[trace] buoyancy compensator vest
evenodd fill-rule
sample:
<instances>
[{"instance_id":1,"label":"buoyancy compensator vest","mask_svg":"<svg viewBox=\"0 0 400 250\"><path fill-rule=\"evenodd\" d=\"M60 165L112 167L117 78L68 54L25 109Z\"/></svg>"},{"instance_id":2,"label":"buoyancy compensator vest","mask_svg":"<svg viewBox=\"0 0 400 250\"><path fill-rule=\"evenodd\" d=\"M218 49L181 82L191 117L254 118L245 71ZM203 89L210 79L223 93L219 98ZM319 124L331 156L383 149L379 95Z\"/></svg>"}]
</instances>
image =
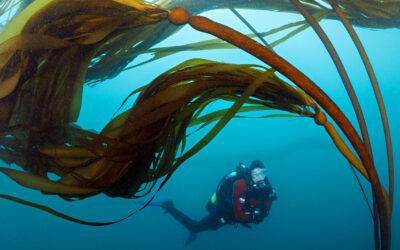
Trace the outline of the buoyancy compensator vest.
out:
<instances>
[{"instance_id":1,"label":"buoyancy compensator vest","mask_svg":"<svg viewBox=\"0 0 400 250\"><path fill-rule=\"evenodd\" d=\"M250 179L250 171L248 167L241 163L236 166L236 170L228 173L222 178L217 187L216 191L208 202L206 206L207 211L210 211L212 209L217 209L217 212L226 223L230 223L234 221L233 206L233 195L234 185L236 181L242 178L246 179L246 183L249 183Z\"/></svg>"}]
</instances>

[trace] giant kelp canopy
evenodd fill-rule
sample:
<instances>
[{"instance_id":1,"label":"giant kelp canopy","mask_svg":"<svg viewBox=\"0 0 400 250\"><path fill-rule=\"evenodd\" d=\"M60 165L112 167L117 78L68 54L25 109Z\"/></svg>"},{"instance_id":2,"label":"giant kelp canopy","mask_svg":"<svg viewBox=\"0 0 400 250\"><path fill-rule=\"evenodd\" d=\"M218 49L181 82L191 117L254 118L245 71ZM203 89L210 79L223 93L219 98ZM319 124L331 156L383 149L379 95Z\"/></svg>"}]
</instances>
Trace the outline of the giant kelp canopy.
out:
<instances>
[{"instance_id":1,"label":"giant kelp canopy","mask_svg":"<svg viewBox=\"0 0 400 250\"><path fill-rule=\"evenodd\" d=\"M145 53L154 53L147 50L175 32L179 27L169 25L169 22L159 22L139 29L127 31L122 35L108 42L96 55L96 60L92 60L86 75L86 81L91 82L95 82L114 77L121 71L140 54ZM362 27L375 29L394 28L398 28L400 24L400 1L382 1L378 0L358 1L347 1L335 1L340 5L351 24ZM249 9L268 10L291 13L297 13L297 8L288 0L215 0L211 1L203 0L158 0L153 2L165 8L170 9L174 7L179 6L186 8L193 16L211 10L232 7ZM331 9L327 7L328 0L318 1L310 0L302 1L311 14L318 14L330 19L340 19ZM19 6L18 13L34 0L2 0L2 4L0 8L0 12L5 14L2 16L10 15L8 19L12 18L10 7L15 5ZM294 26L299 26L305 23L297 23L282 27L281 30L288 29ZM179 48L180 52L185 49L193 49L192 45ZM306 22L306 27L301 27L300 31L308 26ZM268 29L268 24L265 24L266 30ZM324 2L323 6L320 2ZM6 21L2 23L5 25Z\"/></svg>"},{"instance_id":2,"label":"giant kelp canopy","mask_svg":"<svg viewBox=\"0 0 400 250\"><path fill-rule=\"evenodd\" d=\"M140 44L132 43L132 37L139 37L137 32L128 32L113 42L117 43L105 47L98 55L98 60L92 63L88 71L87 78L88 82L114 77L140 54L145 53L150 48L176 31L177 27L171 26L165 22L161 22L143 30L143 40ZM353 25L370 28L391 28L400 26L400 1L388 1L370 0L368 1L340 1L338 2ZM222 8L228 8L227 3L234 8L241 8L278 11L280 12L297 13L296 7L288 0L254 0L250 1L240 0L215 0L211 1L203 0L198 1L178 0L160 0L154 2L168 9L178 6L186 8L192 15L196 15L206 11ZM327 18L338 19L338 17L331 9L312 0L302 1L307 3L306 7L313 15L322 15ZM282 30L295 26L302 30L308 26L307 21L305 24L301 22L282 27ZM179 48L179 52L185 49L193 49L193 45L189 45L184 48ZM156 31L149 34L150 29ZM268 29L268 24L265 24L266 30ZM146 53L152 53L151 50Z\"/></svg>"},{"instance_id":3,"label":"giant kelp canopy","mask_svg":"<svg viewBox=\"0 0 400 250\"><path fill-rule=\"evenodd\" d=\"M325 18L340 19L345 25L358 47L375 88L385 122L383 104L372 69L351 24L373 28L398 27L399 1L325 1L324 5L317 1L214 1L210 6L209 1L158 1L154 4L139 0L52 0L28 1L3 1L0 5L5 27L0 36L0 158L8 164L15 163L21 170L3 167L0 171L22 185L49 194L58 195L66 200L82 199L101 193L114 197L135 198L149 193L161 177L165 177L161 186L182 163L205 147L232 118L243 112L276 110L288 112L293 116L314 117L317 124L324 126L338 148L354 167L370 182L373 193L373 213L377 248L388 249L390 245L390 221L393 198L393 168L391 164L391 148L388 124L384 122L387 134L390 182L388 194L381 184L375 168L363 115L344 68L334 49L317 22ZM100 133L85 130L75 125L81 107L83 83L105 80L124 70L129 62L142 53L154 53L154 57L147 62L184 50L201 50L230 47L235 46L257 57L269 66L229 64L196 59L183 62L158 76L149 84L132 92L139 95L132 107L110 121ZM362 133L362 138L335 103L309 78L270 49L309 26L313 27L324 42L339 71L356 111ZM299 11L307 20L291 24L255 36L266 35L294 27L298 28L270 45L263 46L250 38L231 29L202 17L192 16L184 9L174 6L184 6L193 14L217 8L251 8L290 12ZM189 24L195 29L212 34L221 39L165 48L152 48L155 44L174 33L178 25ZM189 127L196 126L200 129L216 122L206 135L187 151L185 145ZM206 106L218 99L233 103L230 109L204 114ZM332 124L328 122L322 109L328 113L353 146L357 156L345 144ZM76 221L47 208L1 194L2 197L43 209L64 218ZM276 75L276 70L298 86L289 84ZM102 224L77 221L84 224L97 225Z\"/></svg>"}]
</instances>

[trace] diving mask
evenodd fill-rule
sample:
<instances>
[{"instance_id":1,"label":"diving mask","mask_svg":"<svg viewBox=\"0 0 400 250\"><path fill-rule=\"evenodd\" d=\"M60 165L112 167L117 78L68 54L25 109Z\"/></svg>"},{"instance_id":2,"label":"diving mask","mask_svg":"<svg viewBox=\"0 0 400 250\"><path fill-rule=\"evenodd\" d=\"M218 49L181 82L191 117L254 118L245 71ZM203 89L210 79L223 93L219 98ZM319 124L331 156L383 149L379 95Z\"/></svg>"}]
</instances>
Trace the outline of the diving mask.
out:
<instances>
[{"instance_id":1,"label":"diving mask","mask_svg":"<svg viewBox=\"0 0 400 250\"><path fill-rule=\"evenodd\" d=\"M251 177L255 185L253 186L257 188L262 188L266 187L265 178L265 176L264 169L258 168L254 168L256 169L251 170Z\"/></svg>"}]
</instances>

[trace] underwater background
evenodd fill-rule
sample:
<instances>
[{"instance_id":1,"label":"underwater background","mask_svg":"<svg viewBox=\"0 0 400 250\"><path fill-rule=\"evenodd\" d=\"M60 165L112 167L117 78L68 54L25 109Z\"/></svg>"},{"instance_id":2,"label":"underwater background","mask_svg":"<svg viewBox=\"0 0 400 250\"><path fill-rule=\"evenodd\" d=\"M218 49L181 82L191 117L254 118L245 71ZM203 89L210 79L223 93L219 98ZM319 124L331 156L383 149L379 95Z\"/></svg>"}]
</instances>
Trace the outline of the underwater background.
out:
<instances>
[{"instance_id":1,"label":"underwater background","mask_svg":"<svg viewBox=\"0 0 400 250\"><path fill-rule=\"evenodd\" d=\"M240 162L250 166L251 161L258 159L264 162L271 183L278 195L278 200L273 203L269 216L260 224L251 228L225 226L219 230L200 233L196 241L190 245L184 246L187 230L159 208L149 206L121 223L103 227L90 227L66 221L35 209L0 199L1 249L374 249L373 222L358 184L346 159L340 154L323 128L307 118L240 118L232 120L210 144L183 164L156 196L155 200L172 199L176 207L195 219L200 219L206 214L205 205L214 192L220 179ZM213 50L197 52L183 52L121 73L118 77L93 87L85 87L81 114L77 124L84 128L99 131L111 119L126 96L139 86L146 84L164 71L190 58L202 58L231 63L263 63L239 50ZM392 249L400 249L399 151L400 133L400 70L400 29L375 30L355 27L370 58L381 88L388 114L392 136L395 168L395 193L392 223ZM376 168L383 184L387 185L387 164L385 143L377 105L365 70L354 46L341 23L337 21L325 20L320 23L338 51L353 83L365 115L370 134ZM301 70L322 88L338 105L355 125L356 119L348 97L331 58L312 29L309 28L275 48L276 52ZM108 197L101 195L77 202L67 202L55 196L47 196L20 186L1 174L0 179L2 192L50 207L72 216L90 221L109 221L119 219L140 208L133 200ZM259 32L304 19L300 15L262 11L238 10ZM186 26L177 33L160 43L157 47L182 44L214 38ZM216 10L202 14L245 33L251 32L228 10ZM188 148L200 139L208 130L188 136ZM223 107L226 103L216 103L208 108L207 112ZM370 194L369 184L361 179L365 190ZM125 111L135 100L131 100L124 107ZM134 61L146 60L146 56L141 56ZM266 37L268 42L276 37Z\"/></svg>"}]
</instances>

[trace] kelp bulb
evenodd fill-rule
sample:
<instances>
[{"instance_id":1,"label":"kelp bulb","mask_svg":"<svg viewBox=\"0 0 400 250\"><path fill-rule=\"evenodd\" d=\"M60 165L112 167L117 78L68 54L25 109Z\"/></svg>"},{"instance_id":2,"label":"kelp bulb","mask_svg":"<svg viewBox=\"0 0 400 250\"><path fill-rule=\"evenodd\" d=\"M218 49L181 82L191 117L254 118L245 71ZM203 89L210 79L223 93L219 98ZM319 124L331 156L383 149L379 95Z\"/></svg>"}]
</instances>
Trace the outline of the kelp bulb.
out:
<instances>
[{"instance_id":1,"label":"kelp bulb","mask_svg":"<svg viewBox=\"0 0 400 250\"><path fill-rule=\"evenodd\" d=\"M171 23L177 25L182 25L188 23L190 16L191 16L187 10L181 7L177 7L172 9L169 11L169 15L168 18Z\"/></svg>"}]
</instances>

